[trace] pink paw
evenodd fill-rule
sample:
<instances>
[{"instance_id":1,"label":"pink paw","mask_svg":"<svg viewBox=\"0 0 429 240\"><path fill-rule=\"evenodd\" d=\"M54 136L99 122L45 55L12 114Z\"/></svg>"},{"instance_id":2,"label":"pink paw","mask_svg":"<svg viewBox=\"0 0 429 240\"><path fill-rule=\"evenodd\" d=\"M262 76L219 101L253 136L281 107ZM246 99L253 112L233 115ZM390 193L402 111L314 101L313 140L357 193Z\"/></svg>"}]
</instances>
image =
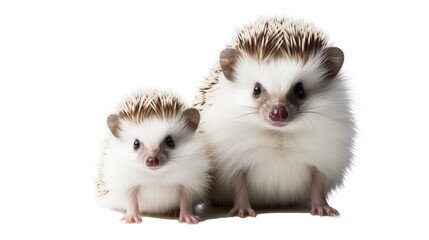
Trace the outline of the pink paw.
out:
<instances>
[{"instance_id":1,"label":"pink paw","mask_svg":"<svg viewBox=\"0 0 429 240\"><path fill-rule=\"evenodd\" d=\"M140 223L142 222L142 218L141 217L137 215L133 215L129 216L126 215L119 220L124 221L126 221L124 222L128 224L135 223Z\"/></svg>"},{"instance_id":2,"label":"pink paw","mask_svg":"<svg viewBox=\"0 0 429 240\"><path fill-rule=\"evenodd\" d=\"M243 218L247 216L256 217L256 214L254 210L250 207L245 208L243 207L234 207L229 213L229 215L230 217L235 216L240 216L238 217Z\"/></svg>"},{"instance_id":3,"label":"pink paw","mask_svg":"<svg viewBox=\"0 0 429 240\"><path fill-rule=\"evenodd\" d=\"M333 208L328 205L323 205L321 206L312 206L311 213L312 215L327 216L338 216L340 215L338 211L337 210Z\"/></svg>"},{"instance_id":4,"label":"pink paw","mask_svg":"<svg viewBox=\"0 0 429 240\"><path fill-rule=\"evenodd\" d=\"M192 224L198 224L201 220L202 219L197 216L195 216L191 214L184 214L179 217L179 222L183 223L187 222L185 223Z\"/></svg>"}]
</instances>

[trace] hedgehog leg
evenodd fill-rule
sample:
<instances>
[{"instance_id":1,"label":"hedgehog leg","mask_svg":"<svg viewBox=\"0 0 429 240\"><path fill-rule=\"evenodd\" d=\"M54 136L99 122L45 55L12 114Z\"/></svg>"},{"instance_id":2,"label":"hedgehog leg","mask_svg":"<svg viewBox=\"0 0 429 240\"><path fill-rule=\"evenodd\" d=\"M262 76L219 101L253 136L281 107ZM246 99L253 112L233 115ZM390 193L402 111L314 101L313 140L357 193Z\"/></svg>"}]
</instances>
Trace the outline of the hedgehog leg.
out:
<instances>
[{"instance_id":1,"label":"hedgehog leg","mask_svg":"<svg viewBox=\"0 0 429 240\"><path fill-rule=\"evenodd\" d=\"M124 223L140 223L142 222L142 218L141 218L139 213L138 198L137 200L138 192L138 188L133 188L130 193L128 198L128 202L127 211L125 215L119 220L124 221L126 222Z\"/></svg>"},{"instance_id":2,"label":"hedgehog leg","mask_svg":"<svg viewBox=\"0 0 429 240\"><path fill-rule=\"evenodd\" d=\"M181 186L180 197L180 213L179 222L183 223L194 224L198 224L201 220L199 217L194 215L192 211L192 197L187 193L185 189Z\"/></svg>"},{"instance_id":3,"label":"hedgehog leg","mask_svg":"<svg viewBox=\"0 0 429 240\"><path fill-rule=\"evenodd\" d=\"M326 192L325 188L326 178L318 169L314 168L313 169L311 188L311 214L313 215L326 216L340 216L339 212L335 209L329 206L329 205L326 200Z\"/></svg>"},{"instance_id":4,"label":"hedgehog leg","mask_svg":"<svg viewBox=\"0 0 429 240\"><path fill-rule=\"evenodd\" d=\"M255 217L256 215L255 211L252 209L250 203L246 185L245 173L243 172L239 172L239 173L235 175L232 182L234 183L233 189L233 193L234 205L233 209L229 212L229 216L238 216L242 218L249 216Z\"/></svg>"}]
</instances>

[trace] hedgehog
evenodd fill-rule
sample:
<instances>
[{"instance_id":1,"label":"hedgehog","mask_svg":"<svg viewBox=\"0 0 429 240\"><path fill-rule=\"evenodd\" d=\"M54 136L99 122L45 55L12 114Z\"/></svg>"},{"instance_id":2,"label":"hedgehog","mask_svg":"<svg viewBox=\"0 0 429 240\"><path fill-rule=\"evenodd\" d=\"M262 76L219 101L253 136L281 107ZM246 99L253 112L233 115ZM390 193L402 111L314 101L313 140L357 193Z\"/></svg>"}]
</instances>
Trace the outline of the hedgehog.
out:
<instances>
[{"instance_id":1,"label":"hedgehog","mask_svg":"<svg viewBox=\"0 0 429 240\"><path fill-rule=\"evenodd\" d=\"M212 202L233 207L228 215L241 217L257 216L253 208L300 206L308 206L312 215L329 216L336 216L340 213L328 204L328 198L334 190L343 185L343 180L350 168L353 156L353 143L356 129L346 80L340 72L344 59L343 51L329 43L327 35L310 23L289 18L262 18L238 30L232 42L220 54L219 62L204 81L194 106L199 109L202 119L198 130L203 136L211 153L211 157L215 168L215 184Z\"/></svg>"},{"instance_id":2,"label":"hedgehog","mask_svg":"<svg viewBox=\"0 0 429 240\"><path fill-rule=\"evenodd\" d=\"M192 207L206 198L211 181L210 172L210 162L203 143L195 132L199 124L200 116L198 111L194 108L187 108L183 101L178 95L171 92L156 90L142 90L128 97L115 114L111 114L107 119L107 124L110 131L105 141L96 179L96 190L97 200L100 206L125 212L121 220L127 223L138 223L142 221L141 214L162 215L168 215L180 213L179 221L194 224L198 223L201 219L193 214Z\"/></svg>"}]
</instances>

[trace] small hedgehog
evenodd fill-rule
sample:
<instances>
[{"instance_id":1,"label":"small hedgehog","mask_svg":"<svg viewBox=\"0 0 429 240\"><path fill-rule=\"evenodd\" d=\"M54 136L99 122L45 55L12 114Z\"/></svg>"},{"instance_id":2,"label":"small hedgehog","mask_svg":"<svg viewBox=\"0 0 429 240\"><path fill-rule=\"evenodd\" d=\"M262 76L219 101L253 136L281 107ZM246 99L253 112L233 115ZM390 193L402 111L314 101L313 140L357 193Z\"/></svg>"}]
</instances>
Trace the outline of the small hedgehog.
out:
<instances>
[{"instance_id":1,"label":"small hedgehog","mask_svg":"<svg viewBox=\"0 0 429 240\"><path fill-rule=\"evenodd\" d=\"M201 89L195 105L200 111L202 119L199 130L204 136L212 155L216 168L214 200L220 204L232 205L231 216L237 215L241 217L256 215L252 207L284 206L311 203L311 213L315 215L339 215L338 211L328 205L326 196L342 184L343 179L351 164L353 139L355 134L355 126L350 107L350 102L344 78L339 73L344 60L343 51L330 45L325 34L311 24L286 18L270 18L257 21L240 30L231 45L221 52L219 65L214 68Z\"/></svg>"},{"instance_id":2,"label":"small hedgehog","mask_svg":"<svg viewBox=\"0 0 429 240\"><path fill-rule=\"evenodd\" d=\"M195 224L201 220L192 213L193 203L201 202L205 198L210 182L210 161L207 156L203 144L194 133L198 126L200 118L199 112L194 108L185 109L185 105L175 94L157 90L148 90L139 92L131 96L121 105L117 114L113 114L108 117L107 123L111 133L106 139L96 181L96 189L97 199L100 206L127 212L121 220L127 223L141 223L140 213L160 215L180 211L179 221Z\"/></svg>"}]
</instances>

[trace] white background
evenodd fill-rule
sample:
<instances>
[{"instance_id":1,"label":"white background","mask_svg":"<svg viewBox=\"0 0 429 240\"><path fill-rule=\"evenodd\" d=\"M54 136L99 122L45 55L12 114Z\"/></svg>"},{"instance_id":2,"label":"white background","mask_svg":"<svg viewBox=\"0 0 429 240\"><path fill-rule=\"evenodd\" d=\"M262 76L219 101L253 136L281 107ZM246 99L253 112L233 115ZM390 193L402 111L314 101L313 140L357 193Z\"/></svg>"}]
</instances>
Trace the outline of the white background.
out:
<instances>
[{"instance_id":1,"label":"white background","mask_svg":"<svg viewBox=\"0 0 429 240\"><path fill-rule=\"evenodd\" d=\"M408 1L401 3L388 2L274 1L215 1L211 2L159 1L17 1L0 1L0 230L0 239L22 239L32 237L48 239L71 239L82 238L113 239L195 238L208 239L238 238L279 239L311 238L352 239L393 237L415 239L429 239L427 229L429 212L428 175L428 126L429 80L428 76L429 34L427 7L418 2ZM100 152L101 140L107 130L106 118L126 95L137 89L148 87L170 88L178 91L192 101L199 85L217 59L220 52L231 39L236 29L258 17L275 15L302 18L311 21L328 32L333 43L345 52L344 72L349 77L354 94L356 115L359 129L354 166L348 177L344 188L333 194L329 202L342 213L339 218L315 217L307 213L276 213L260 214L255 218L219 218L209 219L195 226L180 224L175 220L145 217L141 225L126 225L119 221L121 214L100 208L96 205L93 187L95 168Z\"/></svg>"}]
</instances>

